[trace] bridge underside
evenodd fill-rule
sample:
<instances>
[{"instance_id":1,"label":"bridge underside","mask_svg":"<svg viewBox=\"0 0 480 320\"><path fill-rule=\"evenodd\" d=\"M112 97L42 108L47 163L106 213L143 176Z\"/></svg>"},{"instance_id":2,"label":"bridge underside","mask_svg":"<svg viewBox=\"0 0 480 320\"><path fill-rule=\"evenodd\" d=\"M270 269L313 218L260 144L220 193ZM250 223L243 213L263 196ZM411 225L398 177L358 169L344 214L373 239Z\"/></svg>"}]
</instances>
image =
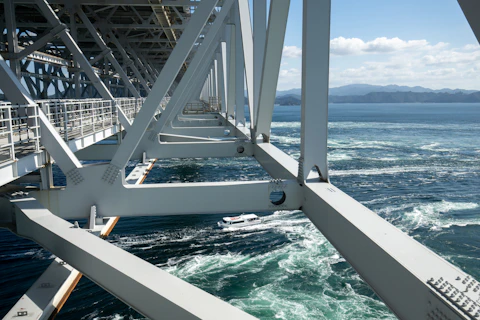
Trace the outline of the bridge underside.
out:
<instances>
[{"instance_id":1,"label":"bridge underside","mask_svg":"<svg viewBox=\"0 0 480 320\"><path fill-rule=\"evenodd\" d=\"M253 317L219 299L104 241L120 217L252 212L301 209L394 313L401 319L480 319L480 284L469 276L390 224L331 184L328 175L327 157L330 0L303 0L301 152L298 162L270 143L271 123L290 0L271 1L267 20L267 0L255 0L251 9L248 0L163 0L105 0L99 2L88 0L5 0L0 3L4 33L0 37L0 86L4 101L0 103L0 226L38 243L58 257L4 319L28 316L44 319L55 316L83 274L150 319L225 319L248 319ZM157 159L194 158L230 158L253 157L272 178L268 181L242 181L191 183L141 184ZM473 0L461 0L461 5L474 32L480 31L471 10L480 10ZM52 163L57 164L68 180L65 188L53 186ZM140 160L136 168L125 177L125 167L130 160ZM249 118L245 117L245 89L247 93ZM88 220L84 227L66 221ZM271 194L283 194L280 201L271 201ZM24 188L23 183L33 183L36 187ZM92 165L81 160L100 160ZM38 291L39 284L49 291Z\"/></svg>"}]
</instances>

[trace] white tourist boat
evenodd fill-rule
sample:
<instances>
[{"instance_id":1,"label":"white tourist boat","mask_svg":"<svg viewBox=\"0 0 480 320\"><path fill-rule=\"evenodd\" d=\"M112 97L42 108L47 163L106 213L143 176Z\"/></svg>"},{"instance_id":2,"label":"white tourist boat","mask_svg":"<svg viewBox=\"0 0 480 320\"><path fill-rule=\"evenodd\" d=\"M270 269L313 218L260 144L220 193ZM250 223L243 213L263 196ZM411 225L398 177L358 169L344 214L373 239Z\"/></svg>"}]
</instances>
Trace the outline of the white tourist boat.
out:
<instances>
[{"instance_id":1,"label":"white tourist boat","mask_svg":"<svg viewBox=\"0 0 480 320\"><path fill-rule=\"evenodd\" d=\"M252 214L241 214L243 215L232 217L223 217L222 221L220 221L217 223L219 227L224 228L239 228L258 224L262 223L262 219L257 216L258 215Z\"/></svg>"}]
</instances>

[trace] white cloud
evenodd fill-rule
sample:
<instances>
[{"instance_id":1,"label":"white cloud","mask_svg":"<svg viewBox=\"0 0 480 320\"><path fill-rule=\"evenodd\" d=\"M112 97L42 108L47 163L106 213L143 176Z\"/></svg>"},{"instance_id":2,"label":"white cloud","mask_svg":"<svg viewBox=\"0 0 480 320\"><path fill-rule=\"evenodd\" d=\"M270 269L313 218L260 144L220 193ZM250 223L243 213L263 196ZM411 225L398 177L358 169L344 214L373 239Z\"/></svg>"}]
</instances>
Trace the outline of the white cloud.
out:
<instances>
[{"instance_id":1,"label":"white cloud","mask_svg":"<svg viewBox=\"0 0 480 320\"><path fill-rule=\"evenodd\" d=\"M426 50L439 49L448 45L441 42L434 46L432 46L425 40L410 40L406 41L397 37L393 38L380 37L366 42L358 38L349 38L339 37L331 40L330 47L331 54L336 55L356 55L365 54L388 53L407 50Z\"/></svg>"},{"instance_id":2,"label":"white cloud","mask_svg":"<svg viewBox=\"0 0 480 320\"><path fill-rule=\"evenodd\" d=\"M281 69L279 75L278 83L277 87L281 90L285 88L297 88L301 86L301 70L300 70L296 68L292 68L288 69Z\"/></svg>"},{"instance_id":3,"label":"white cloud","mask_svg":"<svg viewBox=\"0 0 480 320\"><path fill-rule=\"evenodd\" d=\"M440 42L435 45L431 45L427 40L403 40L397 37L393 38L380 37L370 41L365 41L358 38L350 38L338 37L330 40L330 53L333 55L351 55L374 54L383 54L401 51L418 51L439 50L447 47L449 43ZM296 46L284 46L283 53L283 57L290 58L297 58L301 57L302 49ZM471 50L478 49L479 46L467 45L464 50Z\"/></svg>"},{"instance_id":4,"label":"white cloud","mask_svg":"<svg viewBox=\"0 0 480 320\"><path fill-rule=\"evenodd\" d=\"M418 85L435 89L446 88L480 89L480 46L476 44L465 45L461 47L453 48L448 44L443 42L432 44L425 40L404 40L397 38L380 37L370 41L365 41L358 38L349 38L339 37L331 40L330 79L330 86L332 87L355 83L364 83L382 85L393 84L413 86ZM288 60L289 65L282 64L278 85L279 90L283 90L301 86L301 59ZM287 45L284 49L284 57L301 57L301 48Z\"/></svg>"},{"instance_id":5,"label":"white cloud","mask_svg":"<svg viewBox=\"0 0 480 320\"><path fill-rule=\"evenodd\" d=\"M480 48L478 45L475 51L471 49L466 46L463 50L459 49L440 51L433 54L426 55L421 59L426 65L437 66L453 64L470 64L480 60Z\"/></svg>"},{"instance_id":6,"label":"white cloud","mask_svg":"<svg viewBox=\"0 0 480 320\"><path fill-rule=\"evenodd\" d=\"M302 51L302 49L295 46L284 46L283 51L283 57L290 58L296 58L301 57Z\"/></svg>"}]
</instances>

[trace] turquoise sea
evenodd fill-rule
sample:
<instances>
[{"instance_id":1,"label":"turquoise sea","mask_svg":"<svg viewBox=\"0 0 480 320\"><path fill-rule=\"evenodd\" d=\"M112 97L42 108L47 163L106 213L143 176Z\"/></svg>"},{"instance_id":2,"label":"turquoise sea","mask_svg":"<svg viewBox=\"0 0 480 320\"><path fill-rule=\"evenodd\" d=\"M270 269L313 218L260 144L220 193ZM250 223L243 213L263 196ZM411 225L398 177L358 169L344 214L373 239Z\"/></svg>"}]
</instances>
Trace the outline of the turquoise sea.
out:
<instances>
[{"instance_id":1,"label":"turquoise sea","mask_svg":"<svg viewBox=\"0 0 480 320\"><path fill-rule=\"evenodd\" d=\"M393 224L449 261L480 280L480 104L331 104L329 111L329 166L332 183ZM300 211L257 212L264 218L266 223L234 231L222 231L215 227L222 215L210 215L174 217L121 218L108 241L262 319L396 319L390 311L334 248ZM30 241L19 238L5 230L0 230L0 316L4 315L50 263L54 256ZM158 161L144 183L154 183L270 179L265 171L252 159L189 159ZM56 319L143 319L142 316L84 277ZM271 142L295 158L300 156L300 106L275 107ZM56 184L65 183L62 174L56 174ZM136 166L132 161L129 170Z\"/></svg>"}]
</instances>

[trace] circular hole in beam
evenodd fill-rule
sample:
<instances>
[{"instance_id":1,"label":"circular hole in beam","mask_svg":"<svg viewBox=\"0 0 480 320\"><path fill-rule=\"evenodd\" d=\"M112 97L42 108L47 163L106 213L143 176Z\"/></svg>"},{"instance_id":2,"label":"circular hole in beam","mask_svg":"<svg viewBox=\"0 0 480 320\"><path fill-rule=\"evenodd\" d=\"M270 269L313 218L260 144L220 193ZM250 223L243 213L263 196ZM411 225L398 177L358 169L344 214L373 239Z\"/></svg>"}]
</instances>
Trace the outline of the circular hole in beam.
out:
<instances>
[{"instance_id":1,"label":"circular hole in beam","mask_svg":"<svg viewBox=\"0 0 480 320\"><path fill-rule=\"evenodd\" d=\"M269 198L272 204L275 205L280 205L284 203L286 199L286 195L284 191L272 191L270 194Z\"/></svg>"}]
</instances>

